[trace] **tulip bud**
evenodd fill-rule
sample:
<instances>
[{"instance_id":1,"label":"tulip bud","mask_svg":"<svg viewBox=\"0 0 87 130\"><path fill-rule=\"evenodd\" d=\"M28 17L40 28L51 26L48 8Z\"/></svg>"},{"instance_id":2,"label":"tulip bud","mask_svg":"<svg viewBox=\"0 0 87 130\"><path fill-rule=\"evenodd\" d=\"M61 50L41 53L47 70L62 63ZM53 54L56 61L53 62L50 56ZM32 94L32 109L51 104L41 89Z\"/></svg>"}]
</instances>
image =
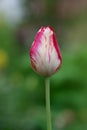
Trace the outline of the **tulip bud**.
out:
<instances>
[{"instance_id":1,"label":"tulip bud","mask_svg":"<svg viewBox=\"0 0 87 130\"><path fill-rule=\"evenodd\" d=\"M33 43L30 49L30 58L32 67L38 74L48 77L55 73L60 67L62 62L62 58L58 44L58 42L57 42L55 34L52 28L48 26L49 27L41 27L39 31L37 33Z\"/></svg>"}]
</instances>

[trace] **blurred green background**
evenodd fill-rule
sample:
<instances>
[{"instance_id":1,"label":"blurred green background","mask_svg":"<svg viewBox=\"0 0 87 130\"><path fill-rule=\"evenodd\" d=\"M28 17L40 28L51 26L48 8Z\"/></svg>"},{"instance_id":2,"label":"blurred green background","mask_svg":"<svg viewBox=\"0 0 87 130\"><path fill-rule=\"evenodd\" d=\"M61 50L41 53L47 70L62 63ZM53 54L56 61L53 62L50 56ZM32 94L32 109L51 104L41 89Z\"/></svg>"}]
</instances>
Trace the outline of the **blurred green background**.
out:
<instances>
[{"instance_id":1,"label":"blurred green background","mask_svg":"<svg viewBox=\"0 0 87 130\"><path fill-rule=\"evenodd\" d=\"M36 74L32 69L30 65L29 53L29 49L39 28L42 26L47 26L49 25L53 27L56 33L60 48L62 53L63 61L62 66L58 73L51 77L51 104L52 118L53 130L87 130L87 0L42 0L0 0L0 130L46 130L45 100L45 95L44 78Z\"/></svg>"}]
</instances>

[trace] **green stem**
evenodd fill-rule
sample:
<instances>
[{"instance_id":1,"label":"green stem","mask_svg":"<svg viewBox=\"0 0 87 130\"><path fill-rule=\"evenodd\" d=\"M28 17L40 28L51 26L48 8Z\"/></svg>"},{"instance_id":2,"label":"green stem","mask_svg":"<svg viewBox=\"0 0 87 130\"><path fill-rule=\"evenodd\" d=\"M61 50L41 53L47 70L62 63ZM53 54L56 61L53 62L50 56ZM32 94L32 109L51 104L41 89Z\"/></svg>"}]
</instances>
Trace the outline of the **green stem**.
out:
<instances>
[{"instance_id":1,"label":"green stem","mask_svg":"<svg viewBox=\"0 0 87 130\"><path fill-rule=\"evenodd\" d=\"M47 123L47 130L52 130L51 125L51 117L50 104L50 81L48 77L47 77L45 81L46 93L46 109Z\"/></svg>"}]
</instances>

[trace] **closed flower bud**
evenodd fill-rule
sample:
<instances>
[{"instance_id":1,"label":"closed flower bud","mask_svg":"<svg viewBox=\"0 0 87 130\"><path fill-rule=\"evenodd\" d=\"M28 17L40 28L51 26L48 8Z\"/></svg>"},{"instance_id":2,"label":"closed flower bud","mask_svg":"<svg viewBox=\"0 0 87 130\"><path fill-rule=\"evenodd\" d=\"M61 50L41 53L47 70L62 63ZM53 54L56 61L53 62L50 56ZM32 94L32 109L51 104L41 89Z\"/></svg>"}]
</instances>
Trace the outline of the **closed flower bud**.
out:
<instances>
[{"instance_id":1,"label":"closed flower bud","mask_svg":"<svg viewBox=\"0 0 87 130\"><path fill-rule=\"evenodd\" d=\"M55 34L52 28L48 26L49 27L41 27L39 31L37 33L34 41L30 49L30 58L32 67L38 74L48 77L55 73L60 67L62 62L62 58L58 44L58 42L57 42Z\"/></svg>"}]
</instances>

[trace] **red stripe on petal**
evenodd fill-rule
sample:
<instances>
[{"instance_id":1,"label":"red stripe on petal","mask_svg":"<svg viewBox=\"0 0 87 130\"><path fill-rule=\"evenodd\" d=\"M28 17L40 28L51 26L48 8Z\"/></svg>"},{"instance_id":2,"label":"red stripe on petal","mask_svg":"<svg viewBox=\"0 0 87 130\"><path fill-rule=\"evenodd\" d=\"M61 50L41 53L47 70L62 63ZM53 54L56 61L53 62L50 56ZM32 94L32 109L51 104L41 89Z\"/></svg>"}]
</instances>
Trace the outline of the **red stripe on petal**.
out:
<instances>
[{"instance_id":1,"label":"red stripe on petal","mask_svg":"<svg viewBox=\"0 0 87 130\"><path fill-rule=\"evenodd\" d=\"M45 28L43 27L41 27L41 28L37 33L35 37L34 41L30 49L30 55L33 55L31 54L35 55L38 50L38 48L40 45L41 43L42 45L41 37L42 39L43 33Z\"/></svg>"},{"instance_id":2,"label":"red stripe on petal","mask_svg":"<svg viewBox=\"0 0 87 130\"><path fill-rule=\"evenodd\" d=\"M54 34L54 29L50 26L46 27L49 28L53 33L52 37L53 43L58 55L58 57L62 63L62 57L59 46L58 45L58 44L55 33Z\"/></svg>"},{"instance_id":3,"label":"red stripe on petal","mask_svg":"<svg viewBox=\"0 0 87 130\"><path fill-rule=\"evenodd\" d=\"M62 57L59 46L58 47L58 43L55 35L53 32L53 43L58 55L58 57L62 63Z\"/></svg>"}]
</instances>

